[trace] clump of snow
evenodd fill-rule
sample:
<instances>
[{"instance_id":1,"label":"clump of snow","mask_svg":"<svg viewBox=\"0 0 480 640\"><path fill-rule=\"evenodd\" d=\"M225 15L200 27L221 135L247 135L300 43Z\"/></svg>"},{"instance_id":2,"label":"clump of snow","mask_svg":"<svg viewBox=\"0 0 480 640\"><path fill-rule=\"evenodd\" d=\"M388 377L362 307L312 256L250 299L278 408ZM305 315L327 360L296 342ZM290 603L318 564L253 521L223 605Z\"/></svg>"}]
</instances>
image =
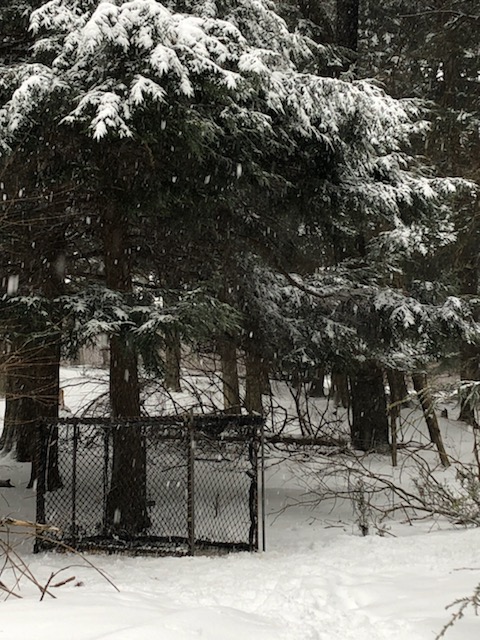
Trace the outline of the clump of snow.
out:
<instances>
[{"instance_id":1,"label":"clump of snow","mask_svg":"<svg viewBox=\"0 0 480 640\"><path fill-rule=\"evenodd\" d=\"M19 276L17 275L11 275L8 277L7 286L7 291L8 295L13 295L17 293L19 284Z\"/></svg>"}]
</instances>

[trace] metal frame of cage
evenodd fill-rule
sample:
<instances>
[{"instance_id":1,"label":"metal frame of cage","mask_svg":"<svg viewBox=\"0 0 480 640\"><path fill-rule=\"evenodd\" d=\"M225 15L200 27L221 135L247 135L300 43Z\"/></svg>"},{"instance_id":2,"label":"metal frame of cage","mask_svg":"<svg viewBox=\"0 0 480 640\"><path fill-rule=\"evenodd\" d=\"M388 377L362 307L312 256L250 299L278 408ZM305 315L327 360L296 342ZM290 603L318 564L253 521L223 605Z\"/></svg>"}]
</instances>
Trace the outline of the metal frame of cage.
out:
<instances>
[{"instance_id":1,"label":"metal frame of cage","mask_svg":"<svg viewBox=\"0 0 480 640\"><path fill-rule=\"evenodd\" d=\"M115 553L120 552L143 555L188 555L234 551L254 551L265 549L264 436L264 419L260 416L202 414L125 420L98 418L69 418L42 421L38 429L36 522L54 527L48 532L38 532L33 551L74 549L80 551ZM114 429L140 428L145 442L147 506L152 510L151 526L137 535L121 535L106 529L106 503L112 471L112 440ZM48 480L49 454L54 447L57 451L57 462L63 482L62 487L52 491L47 490ZM170 483L176 483L173 500ZM163 510L168 513L168 526Z\"/></svg>"}]
</instances>

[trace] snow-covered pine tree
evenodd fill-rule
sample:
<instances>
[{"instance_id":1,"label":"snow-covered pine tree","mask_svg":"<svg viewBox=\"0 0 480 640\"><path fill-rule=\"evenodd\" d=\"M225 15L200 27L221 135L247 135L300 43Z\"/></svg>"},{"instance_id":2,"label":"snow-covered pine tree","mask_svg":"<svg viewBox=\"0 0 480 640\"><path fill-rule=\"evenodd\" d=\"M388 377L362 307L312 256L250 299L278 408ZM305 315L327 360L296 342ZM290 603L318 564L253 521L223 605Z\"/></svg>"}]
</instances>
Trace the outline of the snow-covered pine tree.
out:
<instances>
[{"instance_id":1,"label":"snow-covered pine tree","mask_svg":"<svg viewBox=\"0 0 480 640\"><path fill-rule=\"evenodd\" d=\"M30 49L33 43L33 34L28 32L28 25L30 12L43 4L42 0L11 0L13 1L3 3L0 7L0 23L2 27L0 34L0 64L10 64L28 58Z\"/></svg>"},{"instance_id":2,"label":"snow-covered pine tree","mask_svg":"<svg viewBox=\"0 0 480 640\"><path fill-rule=\"evenodd\" d=\"M379 451L388 449L389 437L389 427L386 397L383 379L383 371L376 360L370 357L352 367L346 372L349 376L350 405L352 410L351 429L351 438L354 448L365 450L375 450ZM359 0L336 0L336 41L339 46L345 47L350 54L350 65L344 70L348 71L352 63L357 56L359 29ZM357 235L357 250L353 253L365 254L368 237L368 232L362 231Z\"/></svg>"},{"instance_id":3,"label":"snow-covered pine tree","mask_svg":"<svg viewBox=\"0 0 480 640\"><path fill-rule=\"evenodd\" d=\"M480 143L480 110L477 61L480 48L478 3L473 0L447 0L421 8L411 0L391 0L383 3L365 2L362 7L361 65L364 73L381 79L390 92L397 97L415 96L432 101L431 130L420 152L428 154L442 174L461 176L479 182L477 161ZM434 279L439 280L442 270L451 290L474 299L478 296L478 199L467 198L457 203L455 222L458 238L449 257L443 256L443 265L448 265L448 271L438 266ZM475 379L480 375L478 347L474 344L463 344L461 351L461 374L463 379ZM472 409L465 401L462 405L461 418L469 421L473 416Z\"/></svg>"},{"instance_id":4,"label":"snow-covered pine tree","mask_svg":"<svg viewBox=\"0 0 480 640\"><path fill-rule=\"evenodd\" d=\"M60 229L65 223L63 212L61 223L58 214L58 202L48 175L54 164L52 153L50 167L45 171L45 157L42 168L35 157L28 158L29 167L18 165L11 157L3 164L0 179L3 197L0 206L2 213L2 248L0 262L5 290L12 295L35 296L41 292L48 299L60 294L62 285L57 260L61 254L62 234ZM2 313L2 335L10 337L6 344L7 353L4 366L6 375L6 401L5 426L0 444L6 450L14 449L19 460L33 460L35 441L35 424L39 416L58 418L59 332L52 317L48 338L44 330L44 323L30 313L28 305L13 306L6 313ZM2 73L15 64L21 64L29 59L34 37L28 30L29 13L43 3L36 1L5 3L0 9L1 32L0 37L0 62ZM49 487L54 488L60 483L55 455L50 456ZM9 89L3 83L0 87L1 101L9 96ZM48 187L48 201L43 191L39 201L40 184Z\"/></svg>"},{"instance_id":5,"label":"snow-covered pine tree","mask_svg":"<svg viewBox=\"0 0 480 640\"><path fill-rule=\"evenodd\" d=\"M198 160L212 152L221 158L218 131L223 126L235 131L244 126L252 127L255 137L272 130L271 118L253 104L260 97L264 109L280 109L281 105L269 105L272 100L286 100L289 87L278 81L263 59L277 59L290 71L294 68L285 53L297 48L294 40L272 11L260 5L260 16L267 25L285 34L281 46L265 52L255 47L257 36L255 27L249 35L254 44L249 44L234 24L210 17L208 7L197 7L196 15L176 14L157 2L98 3L50 2L32 15L32 27L40 36L36 48L38 61L6 69L2 79L13 91L2 112L4 151L19 155L16 140L60 125L66 127L78 145L78 158L65 154L66 164L71 167L87 160L87 172L80 171L84 195L93 186L97 193L92 208L99 211L104 238L103 252L107 287L123 294L130 294L132 272L129 241L129 216L140 205L145 206L146 193L172 153L177 165L179 152L193 155ZM109 507L112 524L117 512L123 514L116 526L129 531L145 528L145 501L143 475L143 454L139 435L133 430L117 433L112 486ZM111 336L111 399L113 415L139 415L136 357L125 329L129 324L127 318L118 335ZM130 468L139 481L132 484L135 495L119 495L115 482ZM291 129L304 128L301 117L297 117ZM269 93L259 84L268 79L272 89ZM243 13L240 9L236 21L243 24ZM138 505L136 511L125 506ZM294 106L300 116L302 110Z\"/></svg>"}]
</instances>

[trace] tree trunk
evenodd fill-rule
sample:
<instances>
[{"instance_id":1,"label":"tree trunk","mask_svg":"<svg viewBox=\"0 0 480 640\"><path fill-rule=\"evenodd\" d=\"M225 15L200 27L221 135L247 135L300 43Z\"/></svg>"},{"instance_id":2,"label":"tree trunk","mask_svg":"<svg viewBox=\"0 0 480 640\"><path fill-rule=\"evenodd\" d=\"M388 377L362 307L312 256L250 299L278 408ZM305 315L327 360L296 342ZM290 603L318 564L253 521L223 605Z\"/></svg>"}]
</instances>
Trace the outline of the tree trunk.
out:
<instances>
[{"instance_id":1,"label":"tree trunk","mask_svg":"<svg viewBox=\"0 0 480 640\"><path fill-rule=\"evenodd\" d=\"M144 437L140 426L124 423L116 425L113 435L113 456L110 488L107 498L107 515L106 530L129 537L145 530L149 525L146 501L146 458ZM140 416L140 404L137 356L127 334L121 333L110 338L110 402L112 418L132 418ZM129 294L132 290L127 229L127 219L112 207L108 207L104 216L104 252L106 283L110 289Z\"/></svg>"},{"instance_id":2,"label":"tree trunk","mask_svg":"<svg viewBox=\"0 0 480 640\"><path fill-rule=\"evenodd\" d=\"M462 381L476 381L480 380L480 351L477 345L465 343L462 346L460 354L461 361L460 368L460 376ZM457 419L472 425L476 425L475 408L474 403L468 398L460 398L460 413Z\"/></svg>"},{"instance_id":3,"label":"tree trunk","mask_svg":"<svg viewBox=\"0 0 480 640\"><path fill-rule=\"evenodd\" d=\"M110 489L107 498L107 530L129 537L145 530L149 525L147 510L146 481L146 455L144 438L141 426L120 422L113 430L113 453ZM112 418L138 417L140 413L137 366L137 362L135 353L124 336L112 336L110 344L110 398Z\"/></svg>"},{"instance_id":4,"label":"tree trunk","mask_svg":"<svg viewBox=\"0 0 480 640\"><path fill-rule=\"evenodd\" d=\"M263 414L263 409L262 394L264 390L265 378L264 364L262 359L257 353L245 352L245 359L246 376L245 381L245 400L244 404L247 411L250 414L254 413L259 414Z\"/></svg>"},{"instance_id":5,"label":"tree trunk","mask_svg":"<svg viewBox=\"0 0 480 640\"><path fill-rule=\"evenodd\" d=\"M398 462L397 455L397 439L398 423L400 416L401 407L405 405L408 400L408 391L405 379L405 374L401 371L391 369L387 369L387 376L390 389L390 403L389 408L390 422L391 444L392 465L396 467Z\"/></svg>"},{"instance_id":6,"label":"tree trunk","mask_svg":"<svg viewBox=\"0 0 480 640\"><path fill-rule=\"evenodd\" d=\"M60 386L59 382L60 366L60 338L53 337L44 343L39 350L35 368L35 378L36 390L34 395L37 417L49 419L54 422L58 419ZM46 487L48 491L52 491L62 486L58 463L58 426L50 428L46 450L47 454L46 467L47 474L46 481ZM33 482L37 475L36 464L36 451L30 451L32 462L32 472L29 486L33 486ZM37 432L36 437L29 437L30 447L37 441L37 437L42 435Z\"/></svg>"},{"instance_id":7,"label":"tree trunk","mask_svg":"<svg viewBox=\"0 0 480 640\"><path fill-rule=\"evenodd\" d=\"M140 404L138 374L138 370L136 354L133 348L129 343L128 337L124 335L111 336L110 343L110 369L109 392L112 418L121 417L140 417Z\"/></svg>"},{"instance_id":8,"label":"tree trunk","mask_svg":"<svg viewBox=\"0 0 480 640\"><path fill-rule=\"evenodd\" d=\"M221 359L223 392L224 402L224 411L227 413L241 413L241 407L237 360L237 351L236 346L232 338L226 336L218 341L218 349Z\"/></svg>"},{"instance_id":9,"label":"tree trunk","mask_svg":"<svg viewBox=\"0 0 480 640\"><path fill-rule=\"evenodd\" d=\"M438 423L437 417L435 413L433 399L428 384L427 375L424 373L414 373L412 377L414 388L419 398L424 416L428 429L431 442L435 445L439 453L441 464L445 467L451 466L444 447Z\"/></svg>"},{"instance_id":10,"label":"tree trunk","mask_svg":"<svg viewBox=\"0 0 480 640\"><path fill-rule=\"evenodd\" d=\"M472 296L477 296L479 287L479 256L477 239L478 235L477 224L478 215L474 215L468 231L461 240L462 245L459 257L460 263L460 274L462 293ZM460 375L462 381L480 381L480 348L476 344L463 343L460 352ZM458 419L472 425L476 424L474 404L467 398L462 398L460 402L460 414ZM480 312L475 309L475 321L480 321Z\"/></svg>"},{"instance_id":11,"label":"tree trunk","mask_svg":"<svg viewBox=\"0 0 480 640\"><path fill-rule=\"evenodd\" d=\"M32 391L32 396L35 406L36 417L50 420L54 423L58 419L59 411L61 336L59 332L49 329L48 335L36 337L33 343L32 360L33 369L31 376L34 380L34 387ZM39 281L43 295L50 301L63 293L64 287L64 270L65 240L65 230L63 225L55 229L55 233L48 236L44 251L44 256ZM49 432L49 437L45 450L47 454L46 465L46 487L48 491L52 491L62 486L58 462L58 426L52 426ZM37 476L37 455L39 448L38 443L44 434L38 427L38 422L34 433L30 429L26 434L29 441L27 445L29 449L28 454L32 460L32 470L29 485L32 487ZM59 211L63 213L63 205L54 203L51 214L56 215ZM50 317L50 322L54 325L58 319L54 317ZM24 367L29 365L29 356L27 352L27 362L22 363ZM51 233L47 215L46 225L49 233Z\"/></svg>"},{"instance_id":12,"label":"tree trunk","mask_svg":"<svg viewBox=\"0 0 480 640\"><path fill-rule=\"evenodd\" d=\"M444 58L442 67L443 73L443 86L444 90L441 102L443 106L449 109L457 109L459 81L461 77L460 74L460 69L457 56L454 52L447 52ZM458 144L452 145L456 148Z\"/></svg>"},{"instance_id":13,"label":"tree trunk","mask_svg":"<svg viewBox=\"0 0 480 640\"><path fill-rule=\"evenodd\" d=\"M37 475L37 465L38 437L42 437L38 429L39 418L50 418L55 421L58 417L59 373L60 346L58 337L29 337L27 341L17 341L6 365L7 385L4 434L2 441L4 451L14 450L16 459L21 462L32 462L32 471L28 487L32 488ZM48 449L46 488L51 491L62 486L58 465L58 452L55 428L51 433Z\"/></svg>"},{"instance_id":14,"label":"tree trunk","mask_svg":"<svg viewBox=\"0 0 480 640\"><path fill-rule=\"evenodd\" d=\"M329 394L329 398L333 398L335 406L341 406L347 409L350 405L350 394L347 375L342 372L332 371L331 376L331 385Z\"/></svg>"},{"instance_id":15,"label":"tree trunk","mask_svg":"<svg viewBox=\"0 0 480 640\"><path fill-rule=\"evenodd\" d=\"M181 391L181 344L179 334L175 329L168 332L166 338L167 342L165 350L165 384L166 388L177 393Z\"/></svg>"},{"instance_id":16,"label":"tree trunk","mask_svg":"<svg viewBox=\"0 0 480 640\"><path fill-rule=\"evenodd\" d=\"M5 402L4 425L2 435L0 439L0 450L5 453L9 453L16 446L17 434L16 426L17 422L16 416L18 399L18 393L16 387L18 387L17 377L14 374L12 364L13 364L11 357L8 363L5 367Z\"/></svg>"},{"instance_id":17,"label":"tree trunk","mask_svg":"<svg viewBox=\"0 0 480 640\"><path fill-rule=\"evenodd\" d=\"M383 377L383 371L374 363L365 363L350 378L351 386L352 421L351 430L352 444L355 449L385 453L389 450L389 441L388 437L389 429L386 398Z\"/></svg>"},{"instance_id":18,"label":"tree trunk","mask_svg":"<svg viewBox=\"0 0 480 640\"><path fill-rule=\"evenodd\" d=\"M338 45L345 47L353 51L357 51L358 45L359 5L359 0L336 0L336 41Z\"/></svg>"},{"instance_id":19,"label":"tree trunk","mask_svg":"<svg viewBox=\"0 0 480 640\"><path fill-rule=\"evenodd\" d=\"M2 441L4 451L14 451L16 460L20 462L32 462L35 448L35 427L39 417L38 404L35 399L36 394L37 378L36 380L37 366L31 353L29 359L18 349L10 356L6 371L7 375L6 384L6 401L4 423L4 437Z\"/></svg>"},{"instance_id":20,"label":"tree trunk","mask_svg":"<svg viewBox=\"0 0 480 640\"><path fill-rule=\"evenodd\" d=\"M0 397L5 396L6 392L6 363L7 359L6 350L6 346L5 342L0 341Z\"/></svg>"},{"instance_id":21,"label":"tree trunk","mask_svg":"<svg viewBox=\"0 0 480 640\"><path fill-rule=\"evenodd\" d=\"M311 383L310 388L308 393L309 397L318 397L322 398L325 397L324 385L325 381L325 373L324 369L318 369Z\"/></svg>"},{"instance_id":22,"label":"tree trunk","mask_svg":"<svg viewBox=\"0 0 480 640\"><path fill-rule=\"evenodd\" d=\"M398 406L399 411L402 406L407 406L409 399L408 388L406 382L405 373L401 371L392 369L386 369L387 377L390 389L390 404Z\"/></svg>"}]
</instances>

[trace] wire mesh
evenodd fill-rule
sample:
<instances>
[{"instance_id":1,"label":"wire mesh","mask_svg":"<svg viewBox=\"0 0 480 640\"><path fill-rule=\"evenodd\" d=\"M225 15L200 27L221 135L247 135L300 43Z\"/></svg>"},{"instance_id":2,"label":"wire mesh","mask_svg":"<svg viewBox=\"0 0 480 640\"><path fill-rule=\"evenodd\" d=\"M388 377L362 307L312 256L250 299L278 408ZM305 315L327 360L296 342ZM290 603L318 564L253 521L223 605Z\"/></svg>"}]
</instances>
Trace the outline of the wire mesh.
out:
<instances>
[{"instance_id":1,"label":"wire mesh","mask_svg":"<svg viewBox=\"0 0 480 640\"><path fill-rule=\"evenodd\" d=\"M42 424L39 433L37 497L37 522L56 526L59 532L37 541L35 550L71 547L79 550L184 555L200 550L256 550L258 546L258 483L260 442L263 419L250 416L203 416L195 416L119 421L100 419L65 419ZM51 451L56 452L62 487L47 491Z\"/></svg>"}]
</instances>

